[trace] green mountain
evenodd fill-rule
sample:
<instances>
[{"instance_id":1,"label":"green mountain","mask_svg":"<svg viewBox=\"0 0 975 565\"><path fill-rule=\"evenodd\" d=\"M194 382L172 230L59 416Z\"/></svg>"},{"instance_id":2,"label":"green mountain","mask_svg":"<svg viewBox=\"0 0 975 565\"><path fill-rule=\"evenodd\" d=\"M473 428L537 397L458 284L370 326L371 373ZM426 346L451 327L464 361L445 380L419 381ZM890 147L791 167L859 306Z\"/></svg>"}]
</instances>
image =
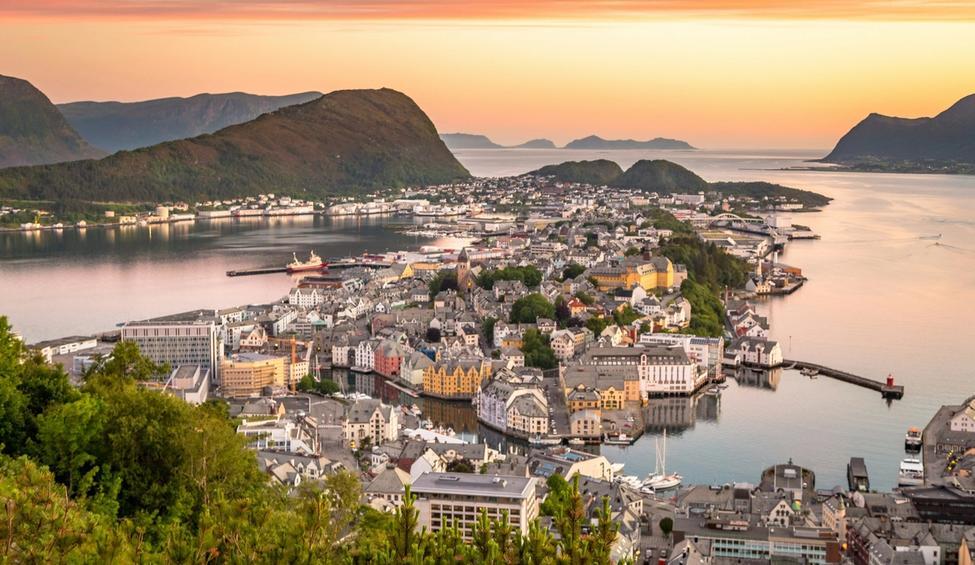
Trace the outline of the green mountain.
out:
<instances>
[{"instance_id":1,"label":"green mountain","mask_svg":"<svg viewBox=\"0 0 975 565\"><path fill-rule=\"evenodd\" d=\"M556 149L557 147L554 142L548 139L541 138L539 139L534 139L512 147L510 148L519 149Z\"/></svg>"},{"instance_id":2,"label":"green mountain","mask_svg":"<svg viewBox=\"0 0 975 565\"><path fill-rule=\"evenodd\" d=\"M440 134L440 137L450 150L466 149L480 149L503 148L503 146L495 143L486 136L477 134L455 133Z\"/></svg>"},{"instance_id":3,"label":"green mountain","mask_svg":"<svg viewBox=\"0 0 975 565\"><path fill-rule=\"evenodd\" d=\"M70 124L90 143L109 152L145 147L166 141L195 137L202 134L215 132L226 127L252 120L262 114L284 107L310 101L321 96L321 92L307 92L282 96L264 96L235 92L220 94L200 94L187 98L173 97L128 103L118 102L75 102L57 105L61 112Z\"/></svg>"},{"instance_id":4,"label":"green mountain","mask_svg":"<svg viewBox=\"0 0 975 565\"><path fill-rule=\"evenodd\" d=\"M665 160L640 160L635 163L620 176L612 185L627 188L637 188L647 192L654 192L665 194L676 192L683 193L703 191L709 188L708 183L701 177L689 170L675 163Z\"/></svg>"},{"instance_id":5,"label":"green mountain","mask_svg":"<svg viewBox=\"0 0 975 565\"><path fill-rule=\"evenodd\" d=\"M337 91L312 101L265 114L252 121L187 140L172 141L133 151L123 151L100 160L0 170L0 196L33 199L150 202L220 198L269 192L314 196L383 187L443 183L470 176L439 138L432 122L408 96L390 89Z\"/></svg>"},{"instance_id":6,"label":"green mountain","mask_svg":"<svg viewBox=\"0 0 975 565\"><path fill-rule=\"evenodd\" d=\"M552 176L555 180L563 182L582 183L597 185L607 185L619 178L623 173L621 167L613 161L601 159L590 161L570 161L555 165L548 165L527 174L543 177Z\"/></svg>"},{"instance_id":7,"label":"green mountain","mask_svg":"<svg viewBox=\"0 0 975 565\"><path fill-rule=\"evenodd\" d=\"M26 80L0 75L0 167L42 164L102 157L103 152L90 146L65 120L59 111L44 94Z\"/></svg>"},{"instance_id":8,"label":"green mountain","mask_svg":"<svg viewBox=\"0 0 975 565\"><path fill-rule=\"evenodd\" d=\"M565 146L566 149L609 150L634 149L678 149L689 150L696 149L685 141L663 138L660 137L645 141L641 141L629 139L623 140L607 140L595 135L590 136L572 141Z\"/></svg>"},{"instance_id":9,"label":"green mountain","mask_svg":"<svg viewBox=\"0 0 975 565\"><path fill-rule=\"evenodd\" d=\"M826 206L832 199L821 194L762 181L752 181L750 182L716 182L710 183L710 190L720 193L726 196L744 196L759 200L766 197L782 196L799 201L805 206L810 208Z\"/></svg>"},{"instance_id":10,"label":"green mountain","mask_svg":"<svg viewBox=\"0 0 975 565\"><path fill-rule=\"evenodd\" d=\"M833 151L822 160L856 167L905 170L913 166L918 169L949 167L960 164L975 165L975 93L963 98L935 117L910 119L871 114L842 137Z\"/></svg>"}]
</instances>

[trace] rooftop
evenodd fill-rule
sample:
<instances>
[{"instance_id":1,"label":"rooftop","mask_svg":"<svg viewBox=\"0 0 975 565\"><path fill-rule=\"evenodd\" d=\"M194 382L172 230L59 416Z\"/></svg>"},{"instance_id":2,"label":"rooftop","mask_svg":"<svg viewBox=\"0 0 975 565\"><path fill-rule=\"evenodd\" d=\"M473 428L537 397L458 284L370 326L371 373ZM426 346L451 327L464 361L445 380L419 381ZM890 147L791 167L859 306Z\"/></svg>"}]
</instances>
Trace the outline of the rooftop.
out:
<instances>
[{"instance_id":1,"label":"rooftop","mask_svg":"<svg viewBox=\"0 0 975 565\"><path fill-rule=\"evenodd\" d=\"M427 473L420 476L412 486L412 492L419 494L436 495L494 496L499 497L523 499L528 497L534 492L535 482L534 478L514 476L497 476L463 473Z\"/></svg>"}]
</instances>

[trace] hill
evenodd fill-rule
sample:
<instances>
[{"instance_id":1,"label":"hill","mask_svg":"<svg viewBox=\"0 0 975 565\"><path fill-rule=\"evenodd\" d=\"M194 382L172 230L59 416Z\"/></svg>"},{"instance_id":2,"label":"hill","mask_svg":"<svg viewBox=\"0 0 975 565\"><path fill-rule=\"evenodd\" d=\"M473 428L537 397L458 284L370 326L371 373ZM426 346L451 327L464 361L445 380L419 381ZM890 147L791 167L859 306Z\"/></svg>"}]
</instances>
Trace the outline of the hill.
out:
<instances>
[{"instance_id":1,"label":"hill","mask_svg":"<svg viewBox=\"0 0 975 565\"><path fill-rule=\"evenodd\" d=\"M622 175L623 171L619 165L612 161L603 159L590 161L570 161L559 164L546 166L527 174L538 176L552 176L558 181L564 182L583 183L595 185L604 185L612 183Z\"/></svg>"},{"instance_id":2,"label":"hill","mask_svg":"<svg viewBox=\"0 0 975 565\"><path fill-rule=\"evenodd\" d=\"M626 188L636 188L648 192L654 192L665 194L676 192L695 192L707 190L709 186L705 180L691 171L675 163L665 160L640 160L635 163L613 182L614 186Z\"/></svg>"},{"instance_id":3,"label":"hill","mask_svg":"<svg viewBox=\"0 0 975 565\"><path fill-rule=\"evenodd\" d=\"M336 91L304 104L286 107L246 123L187 140L172 141L137 150L120 152L100 160L0 170L0 196L35 199L98 201L142 201L193 200L251 195L267 192L314 196L380 187L441 183L470 176L439 138L432 122L409 97L392 89Z\"/></svg>"},{"instance_id":4,"label":"hill","mask_svg":"<svg viewBox=\"0 0 975 565\"><path fill-rule=\"evenodd\" d=\"M188 98L174 97L128 103L118 102L75 102L57 105L65 118L88 142L109 152L145 147L168 141L193 137L252 120L260 115L284 107L310 101L321 96L320 92L307 92L282 96L264 96L235 92L220 94L199 94Z\"/></svg>"},{"instance_id":5,"label":"hill","mask_svg":"<svg viewBox=\"0 0 975 565\"><path fill-rule=\"evenodd\" d=\"M453 150L460 149L474 149L501 148L504 147L491 141L487 136L475 134L457 133L449 133L447 134L441 134L440 137L449 149Z\"/></svg>"},{"instance_id":6,"label":"hill","mask_svg":"<svg viewBox=\"0 0 975 565\"><path fill-rule=\"evenodd\" d=\"M46 96L29 82L21 79L0 75L0 167L5 167L40 164L95 158L103 156L103 152L90 146L69 124Z\"/></svg>"},{"instance_id":7,"label":"hill","mask_svg":"<svg viewBox=\"0 0 975 565\"><path fill-rule=\"evenodd\" d=\"M922 170L961 166L975 167L975 93L960 100L937 116L911 119L871 114L842 137L833 150L822 161L851 166L857 168L869 168L899 170L917 169Z\"/></svg>"},{"instance_id":8,"label":"hill","mask_svg":"<svg viewBox=\"0 0 975 565\"><path fill-rule=\"evenodd\" d=\"M510 148L519 149L556 149L557 147L554 142L548 139L541 138L527 141L521 144L513 146Z\"/></svg>"},{"instance_id":9,"label":"hill","mask_svg":"<svg viewBox=\"0 0 975 565\"><path fill-rule=\"evenodd\" d=\"M663 138L660 137L645 141L641 141L629 139L625 140L607 140L595 135L590 136L572 141L565 146L566 149L612 150L629 149L680 149L689 150L696 149L685 141Z\"/></svg>"},{"instance_id":10,"label":"hill","mask_svg":"<svg viewBox=\"0 0 975 565\"><path fill-rule=\"evenodd\" d=\"M726 196L743 196L759 200L768 197L784 197L798 201L808 208L822 207L828 204L832 199L821 194L762 181L754 181L750 182L716 182L710 183L710 189Z\"/></svg>"}]
</instances>

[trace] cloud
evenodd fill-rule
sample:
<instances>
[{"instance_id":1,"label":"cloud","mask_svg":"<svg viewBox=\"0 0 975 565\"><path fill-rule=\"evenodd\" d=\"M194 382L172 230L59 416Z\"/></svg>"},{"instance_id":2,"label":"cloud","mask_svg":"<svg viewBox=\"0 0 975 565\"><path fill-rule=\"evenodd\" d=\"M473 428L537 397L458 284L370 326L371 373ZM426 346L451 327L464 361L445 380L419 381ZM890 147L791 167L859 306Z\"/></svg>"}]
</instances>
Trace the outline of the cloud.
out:
<instances>
[{"instance_id":1,"label":"cloud","mask_svg":"<svg viewBox=\"0 0 975 565\"><path fill-rule=\"evenodd\" d=\"M4 0L0 5L0 14L37 18L150 19L205 20L370 20L538 20L596 20L617 21L646 18L718 18L809 19L913 20L975 20L975 5L968 1L948 0L929 2L918 0L813 0L809 1L773 0L399 0Z\"/></svg>"}]
</instances>

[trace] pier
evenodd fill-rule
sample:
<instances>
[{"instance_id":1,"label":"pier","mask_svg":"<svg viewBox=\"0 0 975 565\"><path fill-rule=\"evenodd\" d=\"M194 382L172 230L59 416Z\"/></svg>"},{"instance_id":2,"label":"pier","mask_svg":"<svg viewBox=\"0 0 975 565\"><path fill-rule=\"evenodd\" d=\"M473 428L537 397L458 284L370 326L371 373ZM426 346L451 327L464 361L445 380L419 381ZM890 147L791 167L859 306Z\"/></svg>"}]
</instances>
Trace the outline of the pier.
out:
<instances>
[{"instance_id":1,"label":"pier","mask_svg":"<svg viewBox=\"0 0 975 565\"><path fill-rule=\"evenodd\" d=\"M811 370L815 370L821 375L880 392L884 398L893 399L899 399L903 397L904 389L903 385L894 385L892 378L887 382L879 381L831 368L821 365L803 361L791 360L783 360L783 367L788 369Z\"/></svg>"},{"instance_id":2,"label":"pier","mask_svg":"<svg viewBox=\"0 0 975 565\"><path fill-rule=\"evenodd\" d=\"M269 267L267 268L262 268L226 271L226 275L229 277L246 276L280 273L286 273L288 268L282 267Z\"/></svg>"}]
</instances>

